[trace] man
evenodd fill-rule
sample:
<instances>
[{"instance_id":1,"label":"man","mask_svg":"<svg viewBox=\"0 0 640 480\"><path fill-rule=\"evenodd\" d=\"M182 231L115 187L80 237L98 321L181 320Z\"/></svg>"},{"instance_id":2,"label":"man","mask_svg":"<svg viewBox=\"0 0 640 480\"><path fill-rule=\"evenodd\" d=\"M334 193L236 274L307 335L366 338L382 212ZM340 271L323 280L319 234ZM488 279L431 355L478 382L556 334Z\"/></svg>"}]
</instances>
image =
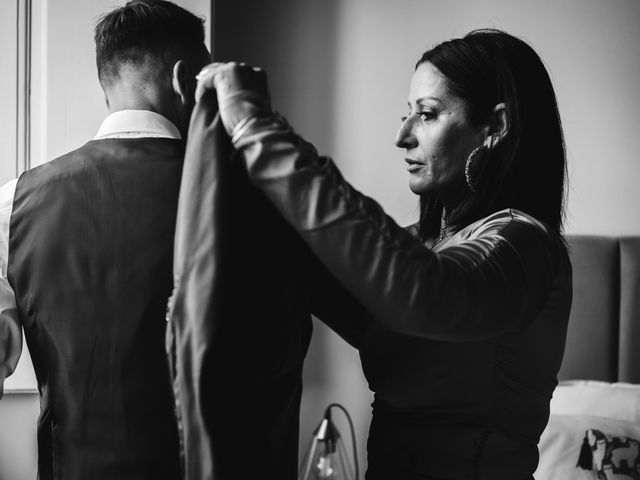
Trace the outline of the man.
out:
<instances>
[{"instance_id":1,"label":"man","mask_svg":"<svg viewBox=\"0 0 640 480\"><path fill-rule=\"evenodd\" d=\"M134 0L104 16L95 27L96 57L99 77L110 113L93 140L76 150L28 172L3 187L0 193L0 385L15 367L21 348L21 326L29 344L41 396L41 412L38 424L38 466L40 479L180 479L179 438L165 348L165 310L172 287L172 255L177 203L188 123L194 102L195 74L211 59L204 42L203 20L165 0Z\"/></svg>"}]
</instances>

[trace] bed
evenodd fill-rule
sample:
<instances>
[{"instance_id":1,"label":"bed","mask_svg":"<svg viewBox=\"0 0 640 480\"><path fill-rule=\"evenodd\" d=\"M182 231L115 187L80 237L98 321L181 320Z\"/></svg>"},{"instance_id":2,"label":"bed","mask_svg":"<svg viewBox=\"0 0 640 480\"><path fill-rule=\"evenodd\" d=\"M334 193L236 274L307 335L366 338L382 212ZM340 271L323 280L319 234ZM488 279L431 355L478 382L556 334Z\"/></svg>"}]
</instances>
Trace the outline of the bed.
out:
<instances>
[{"instance_id":1,"label":"bed","mask_svg":"<svg viewBox=\"0 0 640 480\"><path fill-rule=\"evenodd\" d=\"M574 295L564 360L559 375L560 383L552 399L550 420L539 444L541 457L536 480L569 480L590 479L607 480L640 479L640 237L568 236L568 241L573 267Z\"/></svg>"}]
</instances>

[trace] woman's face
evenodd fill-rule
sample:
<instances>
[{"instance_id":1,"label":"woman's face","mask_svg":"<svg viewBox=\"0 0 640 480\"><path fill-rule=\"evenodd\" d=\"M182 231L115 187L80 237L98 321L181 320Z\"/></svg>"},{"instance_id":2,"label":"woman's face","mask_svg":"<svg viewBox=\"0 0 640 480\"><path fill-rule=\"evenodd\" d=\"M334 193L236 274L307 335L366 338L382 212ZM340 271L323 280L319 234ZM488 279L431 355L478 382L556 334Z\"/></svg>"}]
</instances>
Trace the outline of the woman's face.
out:
<instances>
[{"instance_id":1,"label":"woman's face","mask_svg":"<svg viewBox=\"0 0 640 480\"><path fill-rule=\"evenodd\" d=\"M396 138L396 146L406 149L405 159L409 173L409 187L415 194L433 196L446 203L456 200L467 194L464 170L467 157L476 146L481 146L488 130L484 125L470 126L464 102L448 91L446 78L431 63L423 63L415 71L411 81L408 101L409 109L408 116L404 118Z\"/></svg>"}]
</instances>

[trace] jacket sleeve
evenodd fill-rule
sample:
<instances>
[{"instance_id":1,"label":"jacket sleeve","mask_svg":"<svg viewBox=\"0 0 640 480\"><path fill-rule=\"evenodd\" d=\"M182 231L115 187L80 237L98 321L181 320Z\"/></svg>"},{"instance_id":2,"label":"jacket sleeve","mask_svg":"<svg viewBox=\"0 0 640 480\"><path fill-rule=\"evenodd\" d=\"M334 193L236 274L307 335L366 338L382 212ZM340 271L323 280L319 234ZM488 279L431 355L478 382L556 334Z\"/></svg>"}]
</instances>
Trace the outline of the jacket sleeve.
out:
<instances>
[{"instance_id":1,"label":"jacket sleeve","mask_svg":"<svg viewBox=\"0 0 640 480\"><path fill-rule=\"evenodd\" d=\"M14 194L16 185L16 179L0 187L0 399L3 394L3 386L5 378L12 374L16 367L22 351L22 331L18 315L14 293L7 278L8 257L9 249L9 227Z\"/></svg>"},{"instance_id":2,"label":"jacket sleeve","mask_svg":"<svg viewBox=\"0 0 640 480\"><path fill-rule=\"evenodd\" d=\"M312 313L353 347L359 349L365 332L373 317L370 313L333 275L319 260L313 267L313 282L311 296L311 303Z\"/></svg>"},{"instance_id":3,"label":"jacket sleeve","mask_svg":"<svg viewBox=\"0 0 640 480\"><path fill-rule=\"evenodd\" d=\"M281 117L273 114L253 118L242 135L234 139L236 148L241 152L252 182L273 202L284 217L296 228L327 268L381 324L398 333L451 341L482 339L523 328L536 317L548 297L558 272L560 258L559 237L549 232L538 222L526 216L509 214L483 226L474 237L436 253L422 245L420 241L395 223L376 202L355 190L343 177L330 159L318 156L313 146L296 135Z\"/></svg>"}]
</instances>

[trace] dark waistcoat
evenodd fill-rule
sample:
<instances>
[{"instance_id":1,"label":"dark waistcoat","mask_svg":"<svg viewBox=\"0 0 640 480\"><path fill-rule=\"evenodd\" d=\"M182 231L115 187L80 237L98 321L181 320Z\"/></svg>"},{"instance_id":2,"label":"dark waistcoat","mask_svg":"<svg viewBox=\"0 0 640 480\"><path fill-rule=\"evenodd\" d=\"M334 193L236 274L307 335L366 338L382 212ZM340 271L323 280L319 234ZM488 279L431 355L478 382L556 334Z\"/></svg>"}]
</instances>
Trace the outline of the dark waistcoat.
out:
<instances>
[{"instance_id":1,"label":"dark waistcoat","mask_svg":"<svg viewBox=\"0 0 640 480\"><path fill-rule=\"evenodd\" d=\"M302 365L311 334L310 303L310 272L311 252L263 195L249 183L241 158L233 158L229 141L216 114L215 94L209 93L195 108L190 123L176 230L175 267L175 288L169 317L168 346L174 373L174 388L180 420L186 480L246 480L263 479L294 480L297 476L298 439Z\"/></svg>"},{"instance_id":2,"label":"dark waistcoat","mask_svg":"<svg viewBox=\"0 0 640 480\"><path fill-rule=\"evenodd\" d=\"M38 478L74 480L179 478L178 438L164 344L166 302L171 292L173 243L184 143L178 140L146 139L109 139L93 141L49 163L24 173L18 180L10 226L8 277L16 296L18 309L31 353L41 396L41 413L38 424Z\"/></svg>"}]
</instances>

